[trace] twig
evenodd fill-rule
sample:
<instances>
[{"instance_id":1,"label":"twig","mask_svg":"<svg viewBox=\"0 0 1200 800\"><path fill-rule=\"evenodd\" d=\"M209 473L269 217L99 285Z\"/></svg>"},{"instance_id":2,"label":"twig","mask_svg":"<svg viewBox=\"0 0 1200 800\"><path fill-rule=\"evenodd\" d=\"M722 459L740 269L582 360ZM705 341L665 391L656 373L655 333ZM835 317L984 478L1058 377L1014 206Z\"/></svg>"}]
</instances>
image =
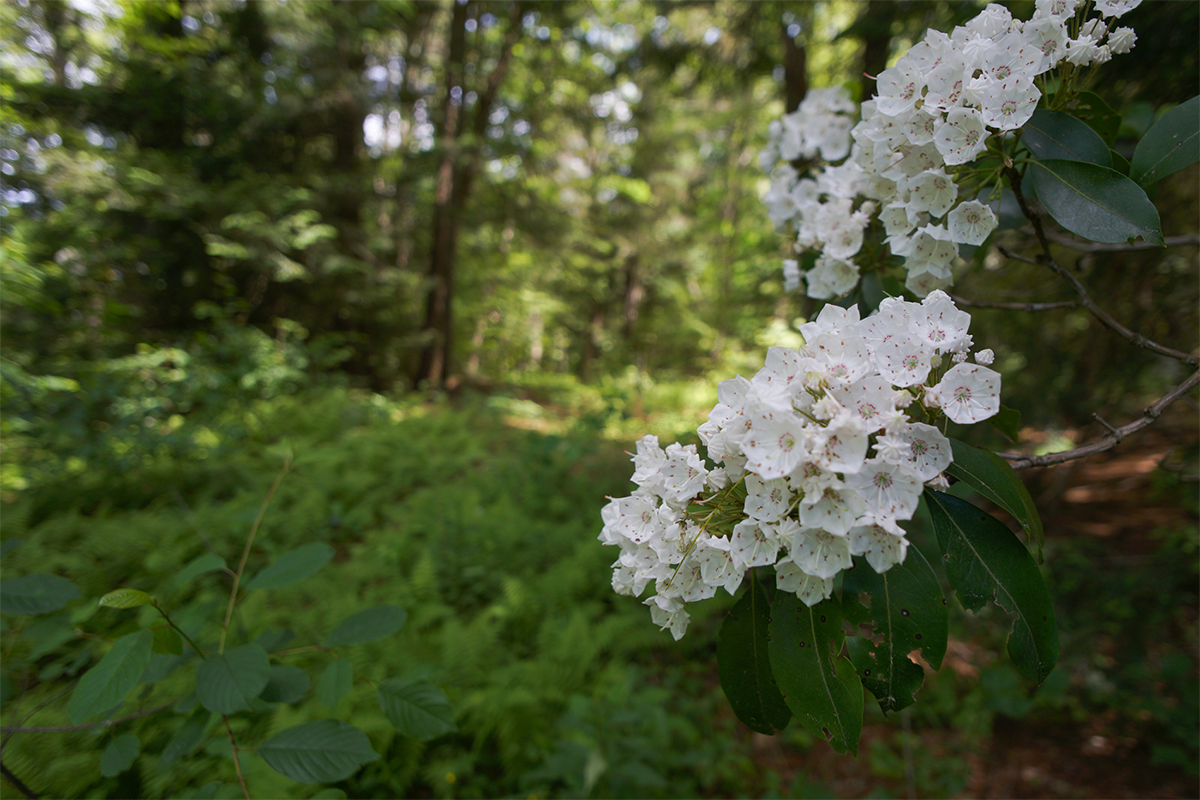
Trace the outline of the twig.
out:
<instances>
[{"instance_id":1,"label":"twig","mask_svg":"<svg viewBox=\"0 0 1200 800\"><path fill-rule=\"evenodd\" d=\"M1110 432L1100 439L1087 445L1061 452L1037 456L1028 456L1020 454L998 454L1007 460L1013 469L1047 466L1081 458L1110 450L1131 434L1153 423L1161 414L1166 407L1200 384L1200 371L1197 371L1153 404L1144 409L1140 418L1119 428L1109 427Z\"/></svg>"},{"instance_id":2,"label":"twig","mask_svg":"<svg viewBox=\"0 0 1200 800\"><path fill-rule=\"evenodd\" d=\"M95 728L110 728L128 721L158 713L174 705L175 701L164 704L119 718L110 720L104 720L96 723L64 726L40 726L34 727L12 726L0 727L0 732L7 733L64 732L89 730Z\"/></svg>"},{"instance_id":3,"label":"twig","mask_svg":"<svg viewBox=\"0 0 1200 800\"><path fill-rule=\"evenodd\" d=\"M259 528L267 509L283 478L290 469L291 463L290 458L285 459L284 466L276 478L255 519L248 537L234 578L229 601L223 623L218 652L223 653L229 626L236 603L240 581L245 569L246 564Z\"/></svg>"},{"instance_id":4,"label":"twig","mask_svg":"<svg viewBox=\"0 0 1200 800\"><path fill-rule=\"evenodd\" d=\"M0 771L6 779L26 797L32 800L37 800L38 795L34 792L10 771L7 767L0 763Z\"/></svg>"},{"instance_id":5,"label":"twig","mask_svg":"<svg viewBox=\"0 0 1200 800\"><path fill-rule=\"evenodd\" d=\"M1079 307L1080 303L1076 300L1072 300L1036 303L1007 302L999 301L976 301L952 295L951 299L959 306L982 308L1014 310L1032 312L1036 312ZM1013 257L1010 253L1008 257Z\"/></svg>"},{"instance_id":6,"label":"twig","mask_svg":"<svg viewBox=\"0 0 1200 800\"><path fill-rule=\"evenodd\" d=\"M231 746L233 759L238 780L246 800L251 800L249 792L240 765L239 750L226 714L221 714Z\"/></svg>"}]
</instances>

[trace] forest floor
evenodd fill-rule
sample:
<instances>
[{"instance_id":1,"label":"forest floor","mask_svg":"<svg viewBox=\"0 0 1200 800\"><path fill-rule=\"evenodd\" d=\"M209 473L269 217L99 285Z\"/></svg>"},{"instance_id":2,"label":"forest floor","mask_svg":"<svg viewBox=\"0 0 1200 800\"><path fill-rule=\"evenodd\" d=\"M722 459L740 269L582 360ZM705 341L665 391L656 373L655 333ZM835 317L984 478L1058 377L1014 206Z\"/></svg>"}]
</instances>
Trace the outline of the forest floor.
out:
<instances>
[{"instance_id":1,"label":"forest floor","mask_svg":"<svg viewBox=\"0 0 1200 800\"><path fill-rule=\"evenodd\" d=\"M982 798L1200 798L1200 780L1177 763L1164 763L1156 754L1163 726L1146 711L1121 706L1115 697L1110 704L1075 705L1072 713L1049 708L1019 719L995 712L983 736L972 740L949 726L912 726L899 720L865 721L858 758L835 756L817 746L798 753L756 734L761 766L780 772L785 786L801 778L801 796L820 796L822 788L839 797L921 797L933 794ZM1193 502L1180 502L1179 494L1163 493L1154 479L1178 460L1178 444L1197 441L1196 416L1193 409L1180 408L1161 424L1110 451L1080 461L1036 471L1028 483L1043 514L1049 550L1057 543L1101 544L1106 559L1142 564L1162 547L1161 530L1193 531L1189 539L1196 541L1195 482L1189 484ZM1194 607L1176 609L1170 640L1157 642L1163 652L1198 653L1195 569L1188 594ZM952 637L944 665L971 679L993 654ZM1097 641L1098 657L1113 663L1112 647ZM1063 650L1059 669L1075 655ZM1148 663L1162 654L1145 652Z\"/></svg>"}]
</instances>

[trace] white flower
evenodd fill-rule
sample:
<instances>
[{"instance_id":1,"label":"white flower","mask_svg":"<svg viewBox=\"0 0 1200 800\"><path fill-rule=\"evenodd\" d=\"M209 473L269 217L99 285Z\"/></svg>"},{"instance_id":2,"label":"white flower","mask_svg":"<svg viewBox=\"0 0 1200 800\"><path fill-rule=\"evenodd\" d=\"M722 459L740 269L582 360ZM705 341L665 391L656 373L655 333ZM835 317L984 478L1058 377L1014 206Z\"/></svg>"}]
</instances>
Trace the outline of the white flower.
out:
<instances>
[{"instance_id":1,"label":"white flower","mask_svg":"<svg viewBox=\"0 0 1200 800\"><path fill-rule=\"evenodd\" d=\"M990 366L994 361L994 352L990 349L979 350L975 355L975 359L976 363L986 366Z\"/></svg>"},{"instance_id":2,"label":"white flower","mask_svg":"<svg viewBox=\"0 0 1200 800\"><path fill-rule=\"evenodd\" d=\"M736 558L748 567L772 565L776 562L780 545L778 537L769 533L766 527L755 520L744 520L734 527L730 543Z\"/></svg>"},{"instance_id":3,"label":"white flower","mask_svg":"<svg viewBox=\"0 0 1200 800\"><path fill-rule=\"evenodd\" d=\"M902 532L898 534L891 531L880 521L868 516L864 518L864 524L851 530L848 539L852 554L865 556L867 561L876 572L881 573L885 572L893 566L904 561L907 551L908 543Z\"/></svg>"},{"instance_id":4,"label":"white flower","mask_svg":"<svg viewBox=\"0 0 1200 800\"><path fill-rule=\"evenodd\" d=\"M1110 33L1108 37L1108 44L1112 54L1124 54L1130 52L1136 43L1137 38L1134 30L1128 27L1119 27Z\"/></svg>"},{"instance_id":5,"label":"white flower","mask_svg":"<svg viewBox=\"0 0 1200 800\"><path fill-rule=\"evenodd\" d=\"M796 534L791 547L789 557L805 573L819 578L830 579L843 570L849 568L852 564L849 539L844 536L837 536L826 530L801 528Z\"/></svg>"},{"instance_id":6,"label":"white flower","mask_svg":"<svg viewBox=\"0 0 1200 800\"><path fill-rule=\"evenodd\" d=\"M950 212L946 219L952 242L960 244L980 246L996 227L998 223L997 217L990 207L976 200L971 200L962 203Z\"/></svg>"},{"instance_id":7,"label":"white flower","mask_svg":"<svg viewBox=\"0 0 1200 800\"><path fill-rule=\"evenodd\" d=\"M681 600L656 595L647 599L645 604L650 606L652 621L662 629L669 629L676 641L682 638L688 626L690 615L684 608Z\"/></svg>"},{"instance_id":8,"label":"white flower","mask_svg":"<svg viewBox=\"0 0 1200 800\"><path fill-rule=\"evenodd\" d=\"M923 172L912 180L909 185L911 197L909 206L917 211L927 211L935 218L943 216L951 207L957 197L958 189L952 178L939 168Z\"/></svg>"},{"instance_id":9,"label":"white flower","mask_svg":"<svg viewBox=\"0 0 1200 800\"><path fill-rule=\"evenodd\" d=\"M1142 0L1096 0L1095 7L1100 14L1105 17L1119 18L1129 11L1139 6Z\"/></svg>"},{"instance_id":10,"label":"white flower","mask_svg":"<svg viewBox=\"0 0 1200 800\"><path fill-rule=\"evenodd\" d=\"M889 516L896 519L910 519L916 509L924 482L906 465L873 460L866 462L860 472L846 477L847 485L857 490L865 502L869 513Z\"/></svg>"},{"instance_id":11,"label":"white flower","mask_svg":"<svg viewBox=\"0 0 1200 800\"><path fill-rule=\"evenodd\" d=\"M949 439L934 427L923 423L911 423L896 436L909 444L909 454L908 463L915 471L921 481L929 481L948 467L952 460L952 452Z\"/></svg>"},{"instance_id":12,"label":"white flower","mask_svg":"<svg viewBox=\"0 0 1200 800\"><path fill-rule=\"evenodd\" d=\"M947 114L946 120L940 125L934 137L934 144L947 165L963 164L974 160L986 147L986 132L982 116L978 110L970 108L951 108Z\"/></svg>"},{"instance_id":13,"label":"white flower","mask_svg":"<svg viewBox=\"0 0 1200 800\"><path fill-rule=\"evenodd\" d=\"M812 606L819 602L832 596L833 586L833 579L825 579L807 574L789 557L779 561L776 566L776 586L778 590L794 593L808 606Z\"/></svg>"},{"instance_id":14,"label":"white flower","mask_svg":"<svg viewBox=\"0 0 1200 800\"><path fill-rule=\"evenodd\" d=\"M939 383L926 392L926 400L942 409L952 421L960 423L974 423L995 415L999 409L1000 375L984 366L965 364L958 364L949 369Z\"/></svg>"},{"instance_id":15,"label":"white flower","mask_svg":"<svg viewBox=\"0 0 1200 800\"><path fill-rule=\"evenodd\" d=\"M783 261L784 287L784 291L788 293L795 291L799 288L803 280L799 266L797 261L793 259L786 259Z\"/></svg>"},{"instance_id":16,"label":"white flower","mask_svg":"<svg viewBox=\"0 0 1200 800\"><path fill-rule=\"evenodd\" d=\"M981 107L981 114L986 125L999 130L1012 130L1022 126L1032 117L1042 93L1033 83L1032 78L1022 76L1013 78L994 87Z\"/></svg>"}]
</instances>

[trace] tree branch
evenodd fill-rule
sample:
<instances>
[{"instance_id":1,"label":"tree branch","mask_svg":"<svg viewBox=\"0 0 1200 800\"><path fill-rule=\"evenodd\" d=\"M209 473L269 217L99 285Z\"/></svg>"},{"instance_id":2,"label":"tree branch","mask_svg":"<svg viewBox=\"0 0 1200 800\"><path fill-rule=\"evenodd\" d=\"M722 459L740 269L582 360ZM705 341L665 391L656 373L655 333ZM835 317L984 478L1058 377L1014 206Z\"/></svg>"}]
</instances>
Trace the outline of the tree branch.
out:
<instances>
[{"instance_id":1,"label":"tree branch","mask_svg":"<svg viewBox=\"0 0 1200 800\"><path fill-rule=\"evenodd\" d=\"M8 781L27 798L31 800L37 800L38 796L4 765L0 762L0 772L3 776Z\"/></svg>"},{"instance_id":2,"label":"tree branch","mask_svg":"<svg viewBox=\"0 0 1200 800\"><path fill-rule=\"evenodd\" d=\"M1140 418L1119 428L1114 428L1097 417L1097 421L1109 429L1109 433L1100 439L1087 445L1061 452L1037 456L1028 456L1020 454L998 454L1003 458L1015 469L1047 466L1081 458L1110 450L1131 434L1153 423L1169 405L1200 384L1200 371L1197 371L1153 404L1144 409Z\"/></svg>"},{"instance_id":3,"label":"tree branch","mask_svg":"<svg viewBox=\"0 0 1200 800\"><path fill-rule=\"evenodd\" d=\"M1014 310L1032 312L1046 311L1067 308L1080 307L1080 301L1072 300L1038 303L1005 302L1001 301L976 301L952 295L951 299L959 306L982 308Z\"/></svg>"}]
</instances>

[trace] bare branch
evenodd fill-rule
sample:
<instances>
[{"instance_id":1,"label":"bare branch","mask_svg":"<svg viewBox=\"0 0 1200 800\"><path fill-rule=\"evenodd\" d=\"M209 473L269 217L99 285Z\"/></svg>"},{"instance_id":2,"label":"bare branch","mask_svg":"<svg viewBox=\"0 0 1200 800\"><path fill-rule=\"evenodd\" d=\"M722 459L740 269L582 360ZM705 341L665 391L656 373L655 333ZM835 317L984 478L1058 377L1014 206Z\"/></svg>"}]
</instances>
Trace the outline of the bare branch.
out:
<instances>
[{"instance_id":1,"label":"bare branch","mask_svg":"<svg viewBox=\"0 0 1200 800\"><path fill-rule=\"evenodd\" d=\"M1110 432L1100 439L1087 445L1061 452L1037 456L1028 456L1020 454L998 454L1003 458L1015 469L1047 466L1081 458L1110 450L1130 435L1152 424L1169 405L1200 384L1200 371L1198 371L1151 405L1144 409L1140 418L1119 428L1114 428L1096 417Z\"/></svg>"},{"instance_id":2,"label":"bare branch","mask_svg":"<svg viewBox=\"0 0 1200 800\"><path fill-rule=\"evenodd\" d=\"M1037 303L1006 302L1000 301L976 301L952 295L951 299L959 306L981 308L1014 310L1032 312L1036 312L1079 307L1081 302L1073 300Z\"/></svg>"}]
</instances>

